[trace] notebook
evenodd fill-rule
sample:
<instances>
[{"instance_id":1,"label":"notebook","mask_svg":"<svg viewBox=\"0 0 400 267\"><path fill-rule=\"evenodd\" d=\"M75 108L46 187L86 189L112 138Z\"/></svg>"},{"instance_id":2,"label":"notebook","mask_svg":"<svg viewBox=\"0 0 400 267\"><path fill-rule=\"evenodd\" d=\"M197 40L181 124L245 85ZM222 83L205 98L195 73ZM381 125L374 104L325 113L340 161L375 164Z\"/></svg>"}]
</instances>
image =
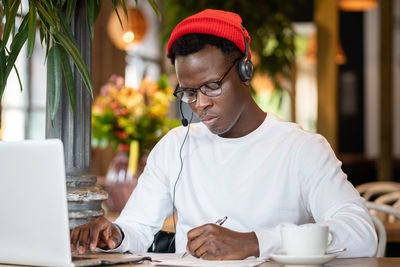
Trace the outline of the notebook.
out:
<instances>
[{"instance_id":1,"label":"notebook","mask_svg":"<svg viewBox=\"0 0 400 267\"><path fill-rule=\"evenodd\" d=\"M72 261L70 246L69 225L66 192L64 157L62 142L56 138L37 141L30 140L15 142L0 141L0 263L29 265L52 266L84 266L130 262L139 262L143 260L143 256L127 255L103 255L89 254L77 257Z\"/></svg>"}]
</instances>

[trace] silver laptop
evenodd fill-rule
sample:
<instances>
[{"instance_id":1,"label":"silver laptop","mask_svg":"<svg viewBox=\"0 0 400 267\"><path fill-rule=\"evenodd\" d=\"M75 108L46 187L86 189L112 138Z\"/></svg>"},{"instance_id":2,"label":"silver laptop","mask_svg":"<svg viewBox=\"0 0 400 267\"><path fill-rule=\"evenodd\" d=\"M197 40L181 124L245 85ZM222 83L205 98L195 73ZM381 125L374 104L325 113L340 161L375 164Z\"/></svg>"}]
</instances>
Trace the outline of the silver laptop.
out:
<instances>
[{"instance_id":1,"label":"silver laptop","mask_svg":"<svg viewBox=\"0 0 400 267\"><path fill-rule=\"evenodd\" d=\"M48 266L82 266L106 264L125 262L134 262L139 259L135 256L122 255L114 258L105 256L101 259L94 254L85 255L73 261L71 257L65 175L63 146L61 141L57 139L49 139L38 141L32 141L8 142L0 141L0 263Z\"/></svg>"}]
</instances>

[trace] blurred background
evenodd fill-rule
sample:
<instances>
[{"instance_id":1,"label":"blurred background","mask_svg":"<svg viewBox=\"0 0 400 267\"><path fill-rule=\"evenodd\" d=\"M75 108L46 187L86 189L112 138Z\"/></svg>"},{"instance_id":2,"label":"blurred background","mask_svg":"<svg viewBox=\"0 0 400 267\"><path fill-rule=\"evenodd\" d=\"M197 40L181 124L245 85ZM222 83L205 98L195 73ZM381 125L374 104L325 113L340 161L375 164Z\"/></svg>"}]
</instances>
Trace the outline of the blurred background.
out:
<instances>
[{"instance_id":1,"label":"blurred background","mask_svg":"<svg viewBox=\"0 0 400 267\"><path fill-rule=\"evenodd\" d=\"M400 0L266 0L243 1L237 0L215 1L210 0L158 1L159 18L151 5L152 1L127 1L128 19L120 12L123 29L110 1L103 1L95 26L94 37L91 47L91 71L93 86L91 172L98 177L99 183L107 186L111 197L110 209L120 210L134 186L152 147L168 130L179 125L180 116L178 106L171 94L177 82L173 67L166 57L166 44L173 27L186 17L207 8L222 9L240 14L251 37L251 48L256 71L251 85L254 97L263 110L274 113L283 119L297 123L307 130L320 133L326 137L342 163L349 180L355 185L376 181L400 181ZM26 44L22 49L16 63L24 90L20 92L17 75L12 71L0 105L0 140L44 139L46 135L46 51L37 37L34 52L28 59ZM126 184L126 192L117 187L113 197L113 183ZM189 107L184 107L185 117L190 117ZM28 10L20 9L21 17ZM22 22L17 17L16 28Z\"/></svg>"},{"instance_id":2,"label":"blurred background","mask_svg":"<svg viewBox=\"0 0 400 267\"><path fill-rule=\"evenodd\" d=\"M242 16L243 24L249 31L256 70L252 84L255 99L264 110L274 113L286 120L297 122L305 129L323 134L333 147L352 183L357 184L375 180L400 180L400 174L400 50L400 4L398 0L390 1L390 10L382 9L380 1L365 0L315 1L306 0L236 1L182 1L170 0L157 3L162 16L160 20L147 1L128 1L128 19L120 12L125 26L123 31L109 1L104 1L95 26L95 33L92 45L91 71L95 97L101 94L101 88L106 85L112 75L122 77L127 87L137 88L146 76L153 82L159 82L162 73L166 75L164 81L173 88L176 83L174 68L166 57L166 45L170 33L175 25L184 18L206 8L214 8L236 12ZM26 46L22 50L17 62L24 89L21 93L17 88L19 83L14 72L10 77L1 104L1 126L0 137L4 140L41 139L45 138L46 82L45 49L38 40L32 58L26 59ZM103 177L116 151L111 145L104 148L104 141L103 148L94 148L92 158L92 172ZM168 99L172 102L168 107L168 119L179 117L174 99ZM382 49L384 44L392 41L391 49ZM382 16L391 19L383 22Z\"/></svg>"}]
</instances>

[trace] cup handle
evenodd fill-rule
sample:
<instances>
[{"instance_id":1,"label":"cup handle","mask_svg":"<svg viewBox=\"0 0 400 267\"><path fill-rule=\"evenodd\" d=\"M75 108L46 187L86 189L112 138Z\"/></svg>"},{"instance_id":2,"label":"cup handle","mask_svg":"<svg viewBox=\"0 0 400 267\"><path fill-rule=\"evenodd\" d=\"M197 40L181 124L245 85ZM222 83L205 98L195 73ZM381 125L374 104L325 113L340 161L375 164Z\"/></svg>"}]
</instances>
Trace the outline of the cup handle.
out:
<instances>
[{"instance_id":1,"label":"cup handle","mask_svg":"<svg viewBox=\"0 0 400 267\"><path fill-rule=\"evenodd\" d=\"M331 247L333 244L335 240L335 236L333 232L331 231L329 231L330 236L331 234L331 239L327 246L327 248Z\"/></svg>"}]
</instances>

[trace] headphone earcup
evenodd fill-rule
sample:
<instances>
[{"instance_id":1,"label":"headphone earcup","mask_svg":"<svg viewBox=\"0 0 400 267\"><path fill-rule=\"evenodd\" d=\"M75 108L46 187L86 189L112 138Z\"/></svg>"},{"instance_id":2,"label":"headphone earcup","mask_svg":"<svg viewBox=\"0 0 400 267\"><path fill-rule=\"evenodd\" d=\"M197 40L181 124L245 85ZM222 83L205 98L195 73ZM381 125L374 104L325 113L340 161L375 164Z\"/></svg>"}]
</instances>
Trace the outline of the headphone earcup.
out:
<instances>
[{"instance_id":1,"label":"headphone earcup","mask_svg":"<svg viewBox=\"0 0 400 267\"><path fill-rule=\"evenodd\" d=\"M238 64L238 70L240 79L244 82L248 81L252 78L253 72L253 65L250 59L249 59L245 56L241 58Z\"/></svg>"}]
</instances>

